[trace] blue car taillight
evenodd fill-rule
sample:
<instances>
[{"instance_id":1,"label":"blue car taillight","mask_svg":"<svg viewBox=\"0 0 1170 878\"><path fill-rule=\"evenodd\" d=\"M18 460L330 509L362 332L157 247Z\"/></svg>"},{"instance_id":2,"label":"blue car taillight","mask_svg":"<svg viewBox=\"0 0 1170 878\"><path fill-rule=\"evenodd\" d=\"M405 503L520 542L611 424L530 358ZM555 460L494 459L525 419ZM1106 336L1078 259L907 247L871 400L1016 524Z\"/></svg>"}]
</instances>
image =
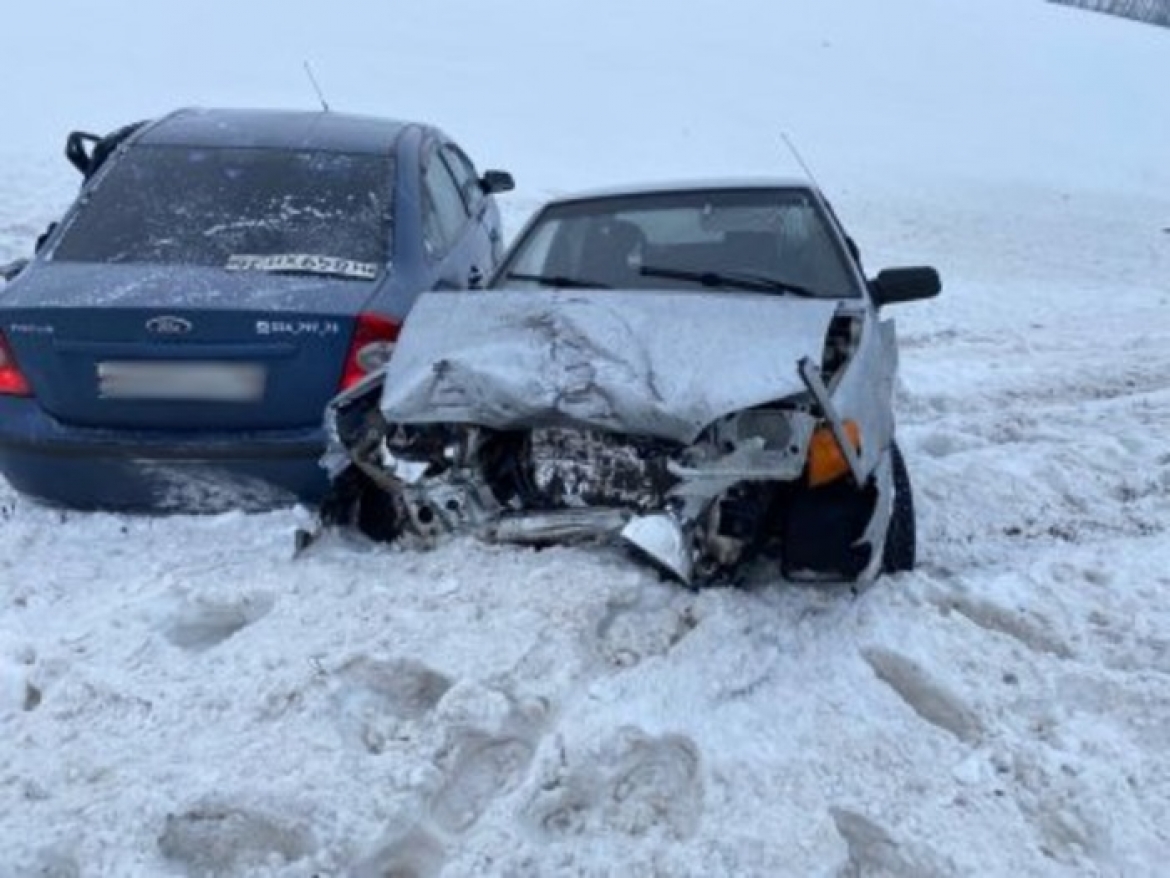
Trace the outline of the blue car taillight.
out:
<instances>
[{"instance_id":1,"label":"blue car taillight","mask_svg":"<svg viewBox=\"0 0 1170 878\"><path fill-rule=\"evenodd\" d=\"M27 380L17 365L14 354L4 335L0 332L0 394L4 395L25 396L31 396L31 388Z\"/></svg>"},{"instance_id":2,"label":"blue car taillight","mask_svg":"<svg viewBox=\"0 0 1170 878\"><path fill-rule=\"evenodd\" d=\"M377 314L364 313L358 317L353 336L346 360L345 368L339 390L345 390L352 386L369 374L384 366L389 360L393 352L400 328L400 323Z\"/></svg>"}]
</instances>

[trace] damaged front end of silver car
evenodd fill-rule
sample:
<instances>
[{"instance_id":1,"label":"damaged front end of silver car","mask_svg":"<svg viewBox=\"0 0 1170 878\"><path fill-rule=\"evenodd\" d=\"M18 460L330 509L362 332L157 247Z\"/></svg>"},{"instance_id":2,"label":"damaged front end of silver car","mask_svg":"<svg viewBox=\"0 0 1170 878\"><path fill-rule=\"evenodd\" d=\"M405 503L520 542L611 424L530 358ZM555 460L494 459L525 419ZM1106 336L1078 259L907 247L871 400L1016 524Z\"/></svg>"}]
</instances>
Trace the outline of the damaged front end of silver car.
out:
<instances>
[{"instance_id":1,"label":"damaged front end of silver car","mask_svg":"<svg viewBox=\"0 0 1170 878\"><path fill-rule=\"evenodd\" d=\"M324 461L334 486L320 513L323 524L353 525L372 537L427 548L454 534L471 534L489 541L538 546L592 542L625 545L674 578L693 585L735 579L747 560L776 558L786 579L859 582L878 573L893 497L890 457L893 425L890 404L896 360L892 326L873 320L862 304L744 296L590 290L588 295L543 295L537 291L421 297L387 369L334 400L328 411L329 450ZM735 326L735 344L703 331L710 325Z\"/></svg>"},{"instance_id":2,"label":"damaged front end of silver car","mask_svg":"<svg viewBox=\"0 0 1170 878\"><path fill-rule=\"evenodd\" d=\"M335 488L322 510L323 523L355 526L371 536L416 548L430 548L454 534L468 534L493 542L533 546L597 543L623 544L668 575L690 586L733 580L747 560L763 556L778 559L788 579L858 581L874 575L876 553L888 515L888 474L882 466L867 478L860 470L858 424L838 418L817 367L805 362L801 370L809 389L793 397L720 417L691 442L559 425L504 430L464 424L388 424L377 405L381 390L374 383L335 402L330 411L331 453L327 460Z\"/></svg>"}]
</instances>

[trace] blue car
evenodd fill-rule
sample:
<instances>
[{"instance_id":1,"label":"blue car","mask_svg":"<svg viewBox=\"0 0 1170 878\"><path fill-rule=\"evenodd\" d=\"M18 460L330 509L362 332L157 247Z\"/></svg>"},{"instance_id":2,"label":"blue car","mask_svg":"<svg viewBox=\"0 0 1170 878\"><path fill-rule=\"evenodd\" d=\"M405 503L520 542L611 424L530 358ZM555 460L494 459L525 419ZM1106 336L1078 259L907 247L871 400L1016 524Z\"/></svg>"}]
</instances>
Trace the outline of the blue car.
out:
<instances>
[{"instance_id":1,"label":"blue car","mask_svg":"<svg viewBox=\"0 0 1170 878\"><path fill-rule=\"evenodd\" d=\"M317 463L324 446L321 416L328 400L386 362L410 307L423 290L473 288L492 273L502 252L502 229L493 194L513 188L512 176L502 171L479 173L459 145L433 126L329 112L182 110L155 121L129 126L103 139L76 132L67 139L67 156L86 176L78 199L39 243L35 257L0 281L0 472L17 491L52 504L78 508L165 510L253 509L319 499L329 482Z\"/></svg>"}]
</instances>

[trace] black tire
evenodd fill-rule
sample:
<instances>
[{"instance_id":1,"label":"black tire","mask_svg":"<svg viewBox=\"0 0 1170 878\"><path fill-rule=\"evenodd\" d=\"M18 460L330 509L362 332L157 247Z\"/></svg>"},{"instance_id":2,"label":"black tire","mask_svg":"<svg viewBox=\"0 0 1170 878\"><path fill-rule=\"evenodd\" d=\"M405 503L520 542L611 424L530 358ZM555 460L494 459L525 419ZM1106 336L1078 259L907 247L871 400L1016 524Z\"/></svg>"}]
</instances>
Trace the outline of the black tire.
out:
<instances>
[{"instance_id":1,"label":"black tire","mask_svg":"<svg viewBox=\"0 0 1170 878\"><path fill-rule=\"evenodd\" d=\"M392 498L356 469L352 467L345 471L332 484L319 506L319 519L324 526L354 527L371 539L380 542L393 542L401 533L396 507Z\"/></svg>"},{"instance_id":2,"label":"black tire","mask_svg":"<svg viewBox=\"0 0 1170 878\"><path fill-rule=\"evenodd\" d=\"M891 445L891 461L894 496L890 520L883 549L881 572L891 574L913 570L916 563L916 527L911 480L903 457L896 443Z\"/></svg>"},{"instance_id":3,"label":"black tire","mask_svg":"<svg viewBox=\"0 0 1170 878\"><path fill-rule=\"evenodd\" d=\"M401 534L398 512L392 497L383 490L371 483L367 483L358 497L355 523L360 531L374 541L389 543L397 539Z\"/></svg>"}]
</instances>

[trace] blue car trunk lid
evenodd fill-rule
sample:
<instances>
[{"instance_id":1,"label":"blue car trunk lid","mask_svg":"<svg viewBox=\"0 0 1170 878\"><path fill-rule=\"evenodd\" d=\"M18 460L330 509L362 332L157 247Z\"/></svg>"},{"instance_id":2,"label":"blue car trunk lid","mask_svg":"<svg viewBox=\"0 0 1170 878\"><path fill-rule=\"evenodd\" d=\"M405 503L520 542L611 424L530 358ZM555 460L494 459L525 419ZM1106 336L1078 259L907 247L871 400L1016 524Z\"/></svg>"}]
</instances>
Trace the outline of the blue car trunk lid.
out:
<instances>
[{"instance_id":1,"label":"blue car trunk lid","mask_svg":"<svg viewBox=\"0 0 1170 878\"><path fill-rule=\"evenodd\" d=\"M374 293L376 282L185 267L180 270L132 266L40 264L20 278L0 298L0 323L40 405L58 420L75 425L109 428L228 430L291 428L319 424L326 401L337 391L358 314Z\"/></svg>"}]
</instances>

